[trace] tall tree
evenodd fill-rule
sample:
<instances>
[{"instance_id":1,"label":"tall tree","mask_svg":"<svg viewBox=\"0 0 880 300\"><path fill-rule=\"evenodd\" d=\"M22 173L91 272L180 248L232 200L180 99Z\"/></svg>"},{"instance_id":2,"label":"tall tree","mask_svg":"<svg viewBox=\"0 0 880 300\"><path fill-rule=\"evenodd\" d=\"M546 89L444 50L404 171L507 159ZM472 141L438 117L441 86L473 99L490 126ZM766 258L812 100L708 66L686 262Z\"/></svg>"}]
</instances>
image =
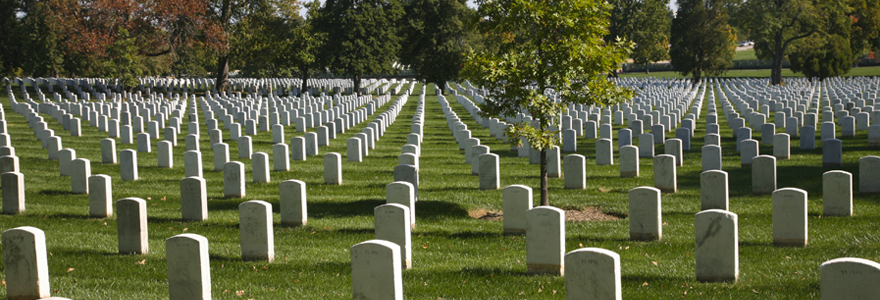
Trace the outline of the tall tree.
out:
<instances>
[{"instance_id":1,"label":"tall tree","mask_svg":"<svg viewBox=\"0 0 880 300\"><path fill-rule=\"evenodd\" d=\"M253 77L290 77L293 73L293 63L291 53L296 50L292 45L294 32L302 25L303 20L299 13L300 6L298 2L285 0L262 1L261 5L252 7L252 11L236 23L232 34L230 51L232 55L230 65L241 71L244 76Z\"/></svg>"},{"instance_id":2,"label":"tall tree","mask_svg":"<svg viewBox=\"0 0 880 300\"><path fill-rule=\"evenodd\" d=\"M419 74L419 78L440 85L444 82L457 79L463 62L466 49L465 38L467 31L465 24L468 11L465 0L413 0L404 6L406 13L404 23L404 39L402 43L400 59L401 63L409 66Z\"/></svg>"},{"instance_id":3,"label":"tall tree","mask_svg":"<svg viewBox=\"0 0 880 300\"><path fill-rule=\"evenodd\" d=\"M745 26L749 31L749 35L755 42L755 51L758 58L773 61L771 69L771 84L778 85L783 83L781 74L783 63L792 43L810 36L815 33L824 32L827 28L829 14L823 10L820 1L835 2L841 2L838 0L752 0L745 3L742 11L752 12L748 15L742 14L741 18L745 21Z\"/></svg>"},{"instance_id":4,"label":"tall tree","mask_svg":"<svg viewBox=\"0 0 880 300\"><path fill-rule=\"evenodd\" d=\"M326 39L325 33L317 30L314 24L318 18L320 11L320 2L316 0L305 3L307 10L306 18L302 25L294 29L291 36L291 46L292 50L290 58L293 62L295 69L301 80L300 94L308 92L308 79L319 70L323 66L319 56L319 53Z\"/></svg>"},{"instance_id":5,"label":"tall tree","mask_svg":"<svg viewBox=\"0 0 880 300\"><path fill-rule=\"evenodd\" d=\"M669 11L667 7L669 0L645 0L639 4L638 12L635 16L635 25L632 32L625 36L635 44L631 57L635 63L646 65L644 66L647 74L649 71L648 65L652 62L663 60L668 58L669 42L668 33L670 25L670 19L666 18Z\"/></svg>"},{"instance_id":6,"label":"tall tree","mask_svg":"<svg viewBox=\"0 0 880 300\"><path fill-rule=\"evenodd\" d=\"M728 21L726 2L722 0L679 0L677 14L672 23L670 40L671 46L669 53L673 67L684 76L692 75L692 81L695 85L704 76L717 76L722 74L732 65L732 61L735 55L735 31Z\"/></svg>"},{"instance_id":7,"label":"tall tree","mask_svg":"<svg viewBox=\"0 0 880 300\"><path fill-rule=\"evenodd\" d=\"M403 14L403 10L398 0L326 0L313 24L318 31L326 36L326 41L323 48L320 52L325 63L335 74L351 76L354 82L354 90L360 95L360 81L363 76L387 73L392 71L392 66L400 47L397 32L398 22Z\"/></svg>"},{"instance_id":8,"label":"tall tree","mask_svg":"<svg viewBox=\"0 0 880 300\"><path fill-rule=\"evenodd\" d=\"M861 0L845 0L843 1L826 1L816 4L824 19L821 28L808 37L792 43L791 48L787 56L791 62L792 71L801 72L808 77L816 77L820 79L846 74L852 67L855 59L877 48L878 36L880 36L880 10L877 6L880 1L874 0L869 1Z\"/></svg>"},{"instance_id":9,"label":"tall tree","mask_svg":"<svg viewBox=\"0 0 880 300\"><path fill-rule=\"evenodd\" d=\"M798 43L793 46L790 55L791 67L791 71L803 73L808 78L818 78L822 80L829 77L840 76L845 74L852 68L853 62L853 52L847 39L842 36L834 34L828 35L824 35L816 33Z\"/></svg>"},{"instance_id":10,"label":"tall tree","mask_svg":"<svg viewBox=\"0 0 880 300\"><path fill-rule=\"evenodd\" d=\"M506 133L514 143L520 143L520 138L527 140L530 146L541 152L540 173L542 205L549 205L546 153L550 146L560 144L555 128L559 126L560 116L572 104L594 104L607 105L631 96L631 91L617 86L602 74L623 61L627 54L630 45L625 43L605 43L602 38L607 34L609 4L603 1L590 0L542 1L538 0L480 0L481 29L487 32L500 32L515 35L513 42L503 46L501 52L488 52L470 53L464 69L464 76L473 82L488 89L488 100L480 106L483 117L512 117L523 112L530 114L537 126L527 123L512 124ZM557 97L547 96L550 90L555 91Z\"/></svg>"},{"instance_id":11,"label":"tall tree","mask_svg":"<svg viewBox=\"0 0 880 300\"><path fill-rule=\"evenodd\" d=\"M44 11L49 27L63 36L61 42L71 63L64 64L72 69L66 70L76 74L90 76L107 76L136 67L138 71L165 72L154 68L156 62L163 62L164 67L170 66L168 59L154 59L172 54L195 43L205 43L215 46L222 38L209 15L207 0L97 0L87 1L65 0L47 0L48 9ZM113 68L107 61L125 63L127 67L119 68L118 63ZM130 55L135 57L130 60L122 58Z\"/></svg>"}]
</instances>

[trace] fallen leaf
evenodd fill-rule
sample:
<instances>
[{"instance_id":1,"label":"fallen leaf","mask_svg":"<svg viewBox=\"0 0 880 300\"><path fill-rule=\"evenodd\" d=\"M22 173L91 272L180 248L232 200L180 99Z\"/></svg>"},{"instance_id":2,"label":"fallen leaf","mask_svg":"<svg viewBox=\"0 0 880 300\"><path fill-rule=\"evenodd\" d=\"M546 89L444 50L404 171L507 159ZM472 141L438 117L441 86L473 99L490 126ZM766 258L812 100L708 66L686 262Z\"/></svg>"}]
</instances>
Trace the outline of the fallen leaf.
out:
<instances>
[{"instance_id":1,"label":"fallen leaf","mask_svg":"<svg viewBox=\"0 0 880 300\"><path fill-rule=\"evenodd\" d=\"M74 268L69 268L67 271L67 272L71 272L75 270Z\"/></svg>"},{"instance_id":2,"label":"fallen leaf","mask_svg":"<svg viewBox=\"0 0 880 300\"><path fill-rule=\"evenodd\" d=\"M581 243L579 243L579 247L583 247L583 244Z\"/></svg>"},{"instance_id":3,"label":"fallen leaf","mask_svg":"<svg viewBox=\"0 0 880 300\"><path fill-rule=\"evenodd\" d=\"M183 231L188 231L188 228L183 228Z\"/></svg>"},{"instance_id":4,"label":"fallen leaf","mask_svg":"<svg viewBox=\"0 0 880 300\"><path fill-rule=\"evenodd\" d=\"M151 200L151 197L147 197L147 200Z\"/></svg>"},{"instance_id":5,"label":"fallen leaf","mask_svg":"<svg viewBox=\"0 0 880 300\"><path fill-rule=\"evenodd\" d=\"M658 262L656 261L652 261L652 263L654 266L658 266Z\"/></svg>"},{"instance_id":6,"label":"fallen leaf","mask_svg":"<svg viewBox=\"0 0 880 300\"><path fill-rule=\"evenodd\" d=\"M423 249L427 249L428 248L426 244L423 244L422 247Z\"/></svg>"},{"instance_id":7,"label":"fallen leaf","mask_svg":"<svg viewBox=\"0 0 880 300\"><path fill-rule=\"evenodd\" d=\"M103 225L106 226L107 226L107 222L104 222Z\"/></svg>"},{"instance_id":8,"label":"fallen leaf","mask_svg":"<svg viewBox=\"0 0 880 300\"><path fill-rule=\"evenodd\" d=\"M610 191L611 191L611 189L599 188L598 190L601 192L606 193Z\"/></svg>"},{"instance_id":9,"label":"fallen leaf","mask_svg":"<svg viewBox=\"0 0 880 300\"><path fill-rule=\"evenodd\" d=\"M242 296L244 293L244 291L242 290L238 291L235 292L237 296Z\"/></svg>"},{"instance_id":10,"label":"fallen leaf","mask_svg":"<svg viewBox=\"0 0 880 300\"><path fill-rule=\"evenodd\" d=\"M145 259L140 261L135 262L135 264L142 265L146 264L145 263Z\"/></svg>"},{"instance_id":11,"label":"fallen leaf","mask_svg":"<svg viewBox=\"0 0 880 300\"><path fill-rule=\"evenodd\" d=\"M162 201L166 201L166 197L163 197L159 199Z\"/></svg>"},{"instance_id":12,"label":"fallen leaf","mask_svg":"<svg viewBox=\"0 0 880 300\"><path fill-rule=\"evenodd\" d=\"M643 286L647 286L650 285L646 282L645 282L641 285Z\"/></svg>"}]
</instances>

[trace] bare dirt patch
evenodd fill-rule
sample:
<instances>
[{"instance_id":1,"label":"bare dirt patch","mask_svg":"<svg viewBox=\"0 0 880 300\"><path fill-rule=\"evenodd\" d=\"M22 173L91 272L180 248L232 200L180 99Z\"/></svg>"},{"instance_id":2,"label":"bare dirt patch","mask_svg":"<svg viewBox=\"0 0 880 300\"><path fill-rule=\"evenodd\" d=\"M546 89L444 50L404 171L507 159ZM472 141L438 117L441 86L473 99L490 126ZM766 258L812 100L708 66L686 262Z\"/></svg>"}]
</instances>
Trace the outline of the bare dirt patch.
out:
<instances>
[{"instance_id":1,"label":"bare dirt patch","mask_svg":"<svg viewBox=\"0 0 880 300\"><path fill-rule=\"evenodd\" d=\"M616 216L602 212L598 207L584 207L580 209L574 209L570 208L564 209L565 213L566 221L575 222L608 221L620 220L620 218ZM470 217L476 219L492 221L498 221L503 220L503 212L499 211L492 211L484 209L475 209L468 212Z\"/></svg>"},{"instance_id":2,"label":"bare dirt patch","mask_svg":"<svg viewBox=\"0 0 880 300\"><path fill-rule=\"evenodd\" d=\"M475 209L468 212L470 217L476 219L486 220L493 221L498 221L503 219L503 213L500 211L491 211L483 209Z\"/></svg>"}]
</instances>

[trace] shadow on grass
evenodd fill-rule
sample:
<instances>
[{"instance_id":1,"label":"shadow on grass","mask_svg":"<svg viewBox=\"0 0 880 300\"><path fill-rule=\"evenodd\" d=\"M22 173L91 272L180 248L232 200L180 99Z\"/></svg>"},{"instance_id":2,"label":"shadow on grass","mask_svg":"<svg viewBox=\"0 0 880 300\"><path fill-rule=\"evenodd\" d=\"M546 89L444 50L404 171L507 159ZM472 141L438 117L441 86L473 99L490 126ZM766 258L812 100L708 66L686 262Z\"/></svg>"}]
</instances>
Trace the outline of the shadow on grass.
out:
<instances>
[{"instance_id":1,"label":"shadow on grass","mask_svg":"<svg viewBox=\"0 0 880 300\"><path fill-rule=\"evenodd\" d=\"M474 268L466 268L461 269L460 273L473 275L486 277L495 276L531 276L524 272L517 272L512 270L497 268L482 268L478 267Z\"/></svg>"},{"instance_id":2,"label":"shadow on grass","mask_svg":"<svg viewBox=\"0 0 880 300\"><path fill-rule=\"evenodd\" d=\"M346 228L337 230L335 231L341 233L354 234L373 234L375 231L375 229L365 228Z\"/></svg>"},{"instance_id":3,"label":"shadow on grass","mask_svg":"<svg viewBox=\"0 0 880 300\"><path fill-rule=\"evenodd\" d=\"M102 219L100 218L91 218L87 213L81 214L60 213L56 214L53 214L49 216L56 218L77 219L81 219L85 220L90 219Z\"/></svg>"},{"instance_id":4,"label":"shadow on grass","mask_svg":"<svg viewBox=\"0 0 880 300\"><path fill-rule=\"evenodd\" d=\"M308 207L310 217L316 218L333 217L366 216L373 216L375 207L387 203L383 200L358 200L360 201L346 202L331 202L327 201L319 202L309 202Z\"/></svg>"},{"instance_id":5,"label":"shadow on grass","mask_svg":"<svg viewBox=\"0 0 880 300\"><path fill-rule=\"evenodd\" d=\"M416 203L416 208L417 220L434 220L449 217L456 217L469 218L467 210L457 204L440 201L433 201L423 200Z\"/></svg>"},{"instance_id":6,"label":"shadow on grass","mask_svg":"<svg viewBox=\"0 0 880 300\"><path fill-rule=\"evenodd\" d=\"M39 191L39 194L44 195L52 196L69 195L79 195L67 190L43 190Z\"/></svg>"},{"instance_id":7,"label":"shadow on grass","mask_svg":"<svg viewBox=\"0 0 880 300\"><path fill-rule=\"evenodd\" d=\"M451 238L469 239L476 238L480 239L493 238L499 238L503 236L501 232L467 231L463 232L457 232L448 236Z\"/></svg>"}]
</instances>

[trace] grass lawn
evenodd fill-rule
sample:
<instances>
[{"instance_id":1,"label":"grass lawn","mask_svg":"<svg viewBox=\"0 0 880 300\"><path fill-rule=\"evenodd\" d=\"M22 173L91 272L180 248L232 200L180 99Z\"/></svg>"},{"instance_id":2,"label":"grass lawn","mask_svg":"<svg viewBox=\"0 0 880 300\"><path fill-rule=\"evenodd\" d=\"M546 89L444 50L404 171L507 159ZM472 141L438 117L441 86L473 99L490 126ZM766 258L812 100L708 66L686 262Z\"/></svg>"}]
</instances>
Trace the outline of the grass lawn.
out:
<instances>
[{"instance_id":1,"label":"grass lawn","mask_svg":"<svg viewBox=\"0 0 880 300\"><path fill-rule=\"evenodd\" d=\"M730 70L724 73L721 77L726 78L767 78L768 80L771 73L771 69L762 69L760 70ZM668 72L651 72L650 74L640 73L631 73L621 74L620 77L647 77L668 78L672 77L679 78L684 78L680 73L670 71ZM850 72L843 77L864 76L880 76L880 67L859 67L850 70ZM793 72L789 69L782 69L782 77L803 77L803 73L797 73Z\"/></svg>"},{"instance_id":2,"label":"grass lawn","mask_svg":"<svg viewBox=\"0 0 880 300\"><path fill-rule=\"evenodd\" d=\"M746 50L740 51L736 51L735 55L734 60L757 60L754 49L748 49Z\"/></svg>"},{"instance_id":3,"label":"grass lawn","mask_svg":"<svg viewBox=\"0 0 880 300\"><path fill-rule=\"evenodd\" d=\"M291 163L292 171L271 173L272 183L247 183L246 199L223 199L223 173L215 172L207 134L201 136L201 150L209 200L209 220L202 222L181 222L179 180L183 178L184 133L179 134L173 169L157 169L157 153L138 153L140 181L121 182L119 164L101 164L99 141L108 135L84 124L82 137L72 137L47 115L42 115L67 147L75 149L79 157L91 160L92 174L107 174L113 178L113 198L140 197L148 202L150 255L118 255L115 216L107 219L88 218L88 196L70 194L70 177L59 177L57 161L50 161L22 115L13 112L6 97L0 97L25 180L27 209L22 215L0 215L0 231L20 226L35 226L46 232L52 295L76 299L164 299L168 297L164 239L181 233L196 233L209 239L213 299L352 299L349 247L374 238L373 208L385 203L385 185L393 181L393 171L416 110L418 96L412 97L363 163L346 162L345 140L359 132L368 122L359 124L320 149L321 155L332 151L343 154L343 186L323 185L323 159L319 156ZM723 167L730 175L730 210L739 215L740 279L737 283L700 283L695 280L694 214L700 210L699 185L700 151L705 133L705 117L698 120L691 151L684 152L684 166L678 168L678 193L662 195L663 240L652 242L629 241L628 220L566 223L566 251L593 246L614 251L621 255L624 299L700 298L705 299L802 299L819 297L819 264L837 257L858 257L880 262L880 203L876 195L854 194L854 217L822 217L822 149L800 150L798 140L792 140L792 159L778 161L778 187L797 187L809 192L809 247L785 248L772 246L770 195L751 195L751 169L742 167L724 116L719 118L723 148ZM408 299L564 299L564 277L526 275L526 251L525 236L502 236L502 222L470 218L469 210L502 211L501 190L480 191L478 178L472 175L447 126L432 85L427 87L416 228L412 232L413 269L403 272L404 294ZM641 177L619 178L619 165L596 166L594 140L579 139L577 152L587 157L587 190L563 190L563 179L550 179L550 203L563 208L597 207L606 213L623 217L628 212L627 191L638 186L653 186L652 159L641 159ZM240 260L238 205L244 200L262 199L273 204L276 261L272 264ZM539 166L531 165L471 119L463 107L450 97L451 106L476 137L500 156L501 185L521 184L533 187L538 205ZM278 183L291 178L307 182L309 221L307 227L280 226ZM860 132L853 138L844 138L844 170L853 173L856 193L858 185L858 158L879 153L867 148L867 132ZM254 152L271 153L271 133L261 132L253 138ZM229 141L231 157L246 164L247 179L251 179L251 160L237 158L237 142ZM760 154L772 154L771 146L760 145ZM288 126L286 139L301 135ZM137 148L117 142L117 150ZM206 132L205 119L200 117L202 132Z\"/></svg>"}]
</instances>

